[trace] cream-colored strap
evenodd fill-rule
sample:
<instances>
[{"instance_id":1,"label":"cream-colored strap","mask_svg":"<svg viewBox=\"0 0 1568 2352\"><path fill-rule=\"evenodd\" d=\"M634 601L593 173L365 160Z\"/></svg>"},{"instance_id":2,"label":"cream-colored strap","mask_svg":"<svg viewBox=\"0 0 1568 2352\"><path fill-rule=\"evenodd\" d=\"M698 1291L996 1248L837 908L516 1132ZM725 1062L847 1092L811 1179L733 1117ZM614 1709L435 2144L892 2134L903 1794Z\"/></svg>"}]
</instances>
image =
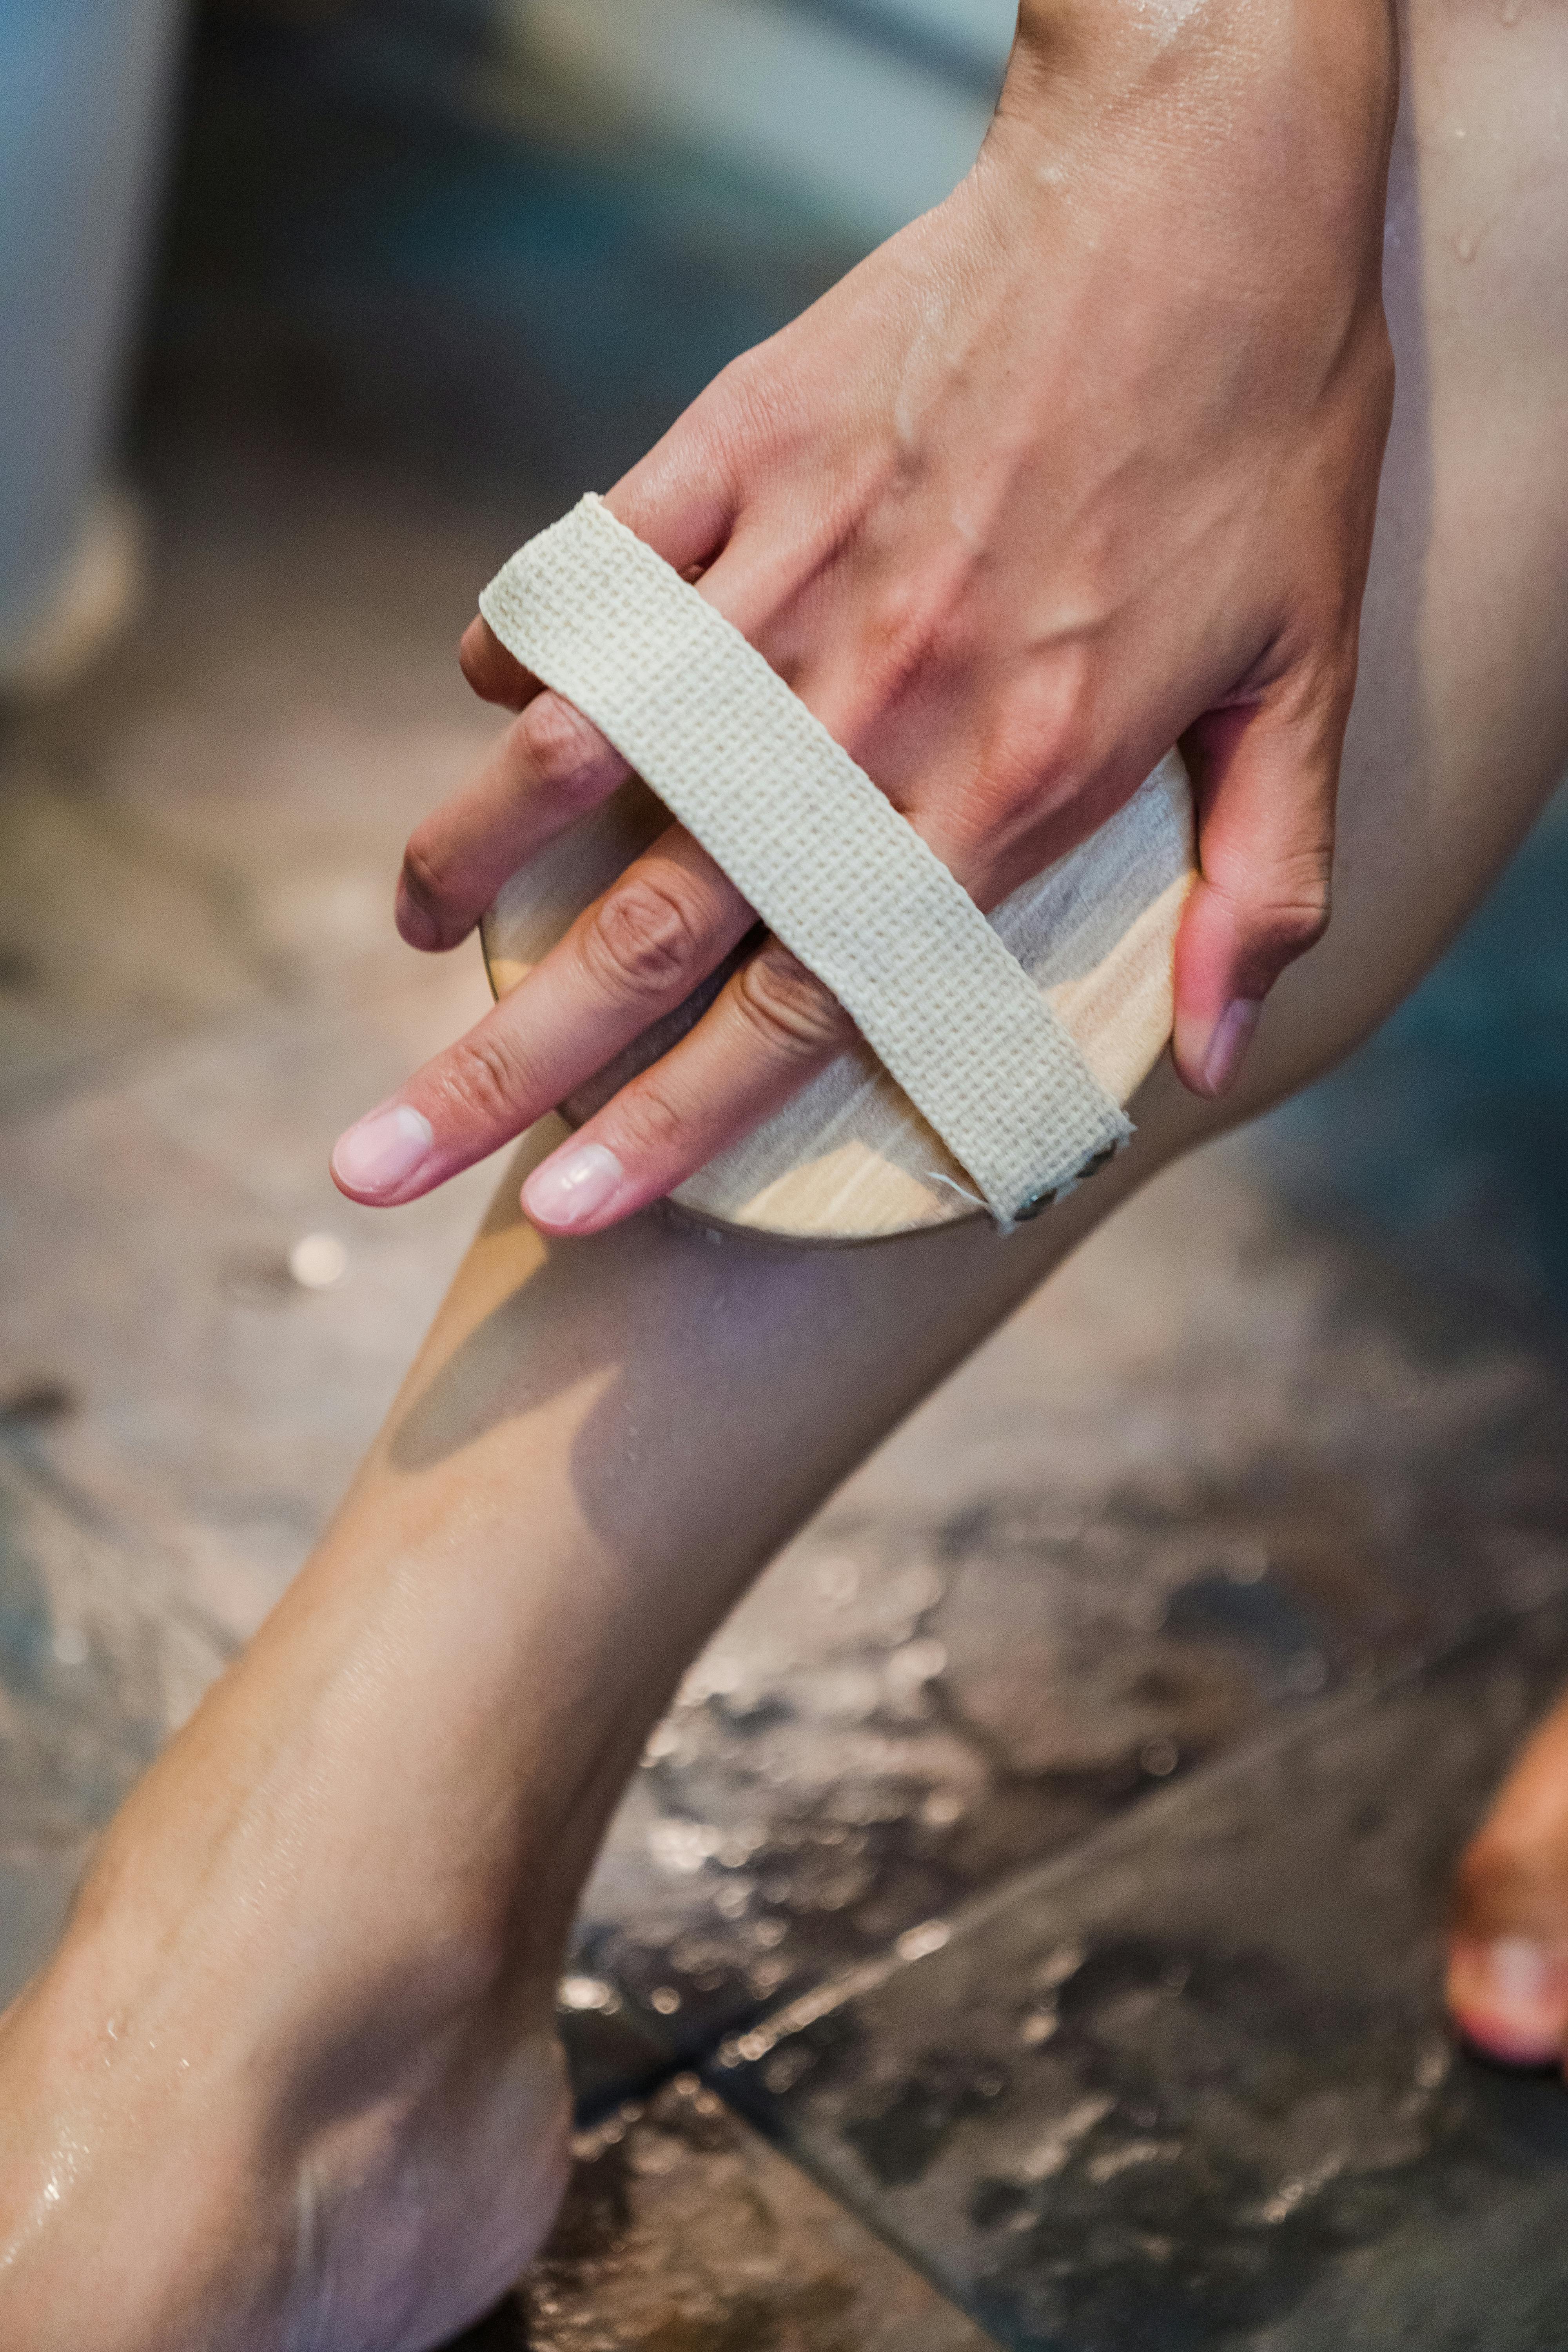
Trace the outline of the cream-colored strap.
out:
<instances>
[{"instance_id":1,"label":"cream-colored strap","mask_svg":"<svg viewBox=\"0 0 1568 2352\"><path fill-rule=\"evenodd\" d=\"M1004 1227L1031 1212L1132 1131L1026 973L938 857L744 637L593 495L516 553L480 595L480 609L498 636L527 668L588 717L705 847L768 926L838 998L883 1064L970 1174Z\"/></svg>"}]
</instances>

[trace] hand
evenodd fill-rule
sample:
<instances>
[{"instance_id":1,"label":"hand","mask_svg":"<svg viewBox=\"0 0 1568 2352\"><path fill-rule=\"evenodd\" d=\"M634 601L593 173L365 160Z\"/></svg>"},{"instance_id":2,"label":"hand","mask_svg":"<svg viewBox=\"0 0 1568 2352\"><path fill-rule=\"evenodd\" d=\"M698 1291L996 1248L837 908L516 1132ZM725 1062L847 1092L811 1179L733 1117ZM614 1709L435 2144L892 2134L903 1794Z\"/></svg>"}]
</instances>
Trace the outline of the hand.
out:
<instances>
[{"instance_id":1,"label":"hand","mask_svg":"<svg viewBox=\"0 0 1568 2352\"><path fill-rule=\"evenodd\" d=\"M1326 924L1334 798L1394 372L1381 301L1382 216L1396 71L1393 26L1379 0L1180 0L1145 10L1102 0L1026 0L1004 96L976 169L948 201L883 247L791 327L727 369L607 501L758 646L987 909L1100 824L1179 739L1198 786L1200 874L1177 940L1174 1061L1188 1086L1211 1096L1231 1083L1268 989ZM409 1200L519 1133L690 994L752 929L754 914L691 837L675 826L581 918L519 989L340 1142L333 1170L344 1192L374 1203ZM523 1207L547 1231L595 1232L663 1194L784 1100L846 1041L846 1015L811 974L766 938L682 1041L620 1090L528 1181ZM626 767L586 719L525 674L478 621L460 656L475 690L518 714L473 786L425 823L408 844L397 912L404 937L426 950L457 944L512 869L625 779Z\"/></svg>"}]
</instances>

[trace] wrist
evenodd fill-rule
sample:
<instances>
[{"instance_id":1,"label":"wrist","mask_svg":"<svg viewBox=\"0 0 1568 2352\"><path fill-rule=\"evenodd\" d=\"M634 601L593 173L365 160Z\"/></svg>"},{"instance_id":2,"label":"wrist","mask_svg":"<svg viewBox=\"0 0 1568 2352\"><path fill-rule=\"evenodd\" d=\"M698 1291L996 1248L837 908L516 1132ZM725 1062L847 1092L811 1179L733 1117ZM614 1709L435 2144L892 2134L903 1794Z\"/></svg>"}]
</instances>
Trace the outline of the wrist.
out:
<instances>
[{"instance_id":1,"label":"wrist","mask_svg":"<svg viewBox=\"0 0 1568 2352\"><path fill-rule=\"evenodd\" d=\"M1154 10L1137 0L1021 0L1016 34L998 110L998 123L1048 131L1054 141L1107 134L1142 118L1160 123L1192 146L1251 148L1282 123L1323 137L1339 151L1369 155L1380 177L1391 137L1397 94L1397 36L1391 0L1173 0Z\"/></svg>"},{"instance_id":2,"label":"wrist","mask_svg":"<svg viewBox=\"0 0 1568 2352\"><path fill-rule=\"evenodd\" d=\"M1212 252L1229 225L1258 255L1268 251L1287 225L1339 275L1348 268L1369 281L1381 273L1381 229L1397 89L1397 38L1390 0L1173 0L1155 11L1133 0L1022 0L1018 29L982 169L1031 207L1039 196L1056 212L1066 196L1081 215L1089 192L1103 184L1110 214L1122 215L1128 198L1207 234Z\"/></svg>"}]
</instances>

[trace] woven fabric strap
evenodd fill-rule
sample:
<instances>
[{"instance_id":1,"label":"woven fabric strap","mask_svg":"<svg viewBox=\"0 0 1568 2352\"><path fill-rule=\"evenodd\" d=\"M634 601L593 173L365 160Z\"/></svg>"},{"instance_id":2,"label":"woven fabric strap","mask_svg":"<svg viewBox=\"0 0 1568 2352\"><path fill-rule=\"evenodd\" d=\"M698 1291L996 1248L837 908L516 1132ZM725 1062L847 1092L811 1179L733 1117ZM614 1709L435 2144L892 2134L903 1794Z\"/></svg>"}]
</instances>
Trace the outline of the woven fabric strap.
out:
<instances>
[{"instance_id":1,"label":"woven fabric strap","mask_svg":"<svg viewBox=\"0 0 1568 2352\"><path fill-rule=\"evenodd\" d=\"M967 1171L1003 1226L1031 1212L1132 1131L1042 995L951 872L745 638L593 495L514 554L480 596L480 609L495 634L530 671L588 717L713 858L768 926L837 997L892 1076Z\"/></svg>"}]
</instances>

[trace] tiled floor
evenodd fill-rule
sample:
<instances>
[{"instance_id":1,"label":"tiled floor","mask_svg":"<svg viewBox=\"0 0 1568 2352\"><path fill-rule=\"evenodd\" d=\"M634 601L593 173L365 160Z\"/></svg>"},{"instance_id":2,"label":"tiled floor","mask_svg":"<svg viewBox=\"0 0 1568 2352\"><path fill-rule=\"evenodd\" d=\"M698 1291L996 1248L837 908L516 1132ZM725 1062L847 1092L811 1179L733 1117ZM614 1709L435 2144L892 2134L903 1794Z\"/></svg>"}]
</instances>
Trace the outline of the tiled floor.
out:
<instances>
[{"instance_id":1,"label":"tiled floor","mask_svg":"<svg viewBox=\"0 0 1568 2352\"><path fill-rule=\"evenodd\" d=\"M847 1486L724 1627L654 1739L588 1891L562 2001L586 2130L582 2179L550 2256L469 2345L942 2352L977 2341L947 2294L1018 2352L1300 2352L1329 2343L1545 2352L1568 2273L1560 2228L1568 2098L1483 2074L1443 2042L1432 1977L1446 1872L1512 1739L1568 1669L1568 1426L1561 961L1534 948L1568 861L1562 820L1547 826L1479 927L1388 1034L1301 1108L1173 1173L1134 1203ZM409 285L393 269L354 307L215 278L188 196L142 443L160 538L153 599L133 635L73 700L0 737L0 1139L6 1301L0 1367L0 1995L47 1951L87 1843L148 1756L283 1587L368 1440L493 1179L482 1171L395 1218L353 1210L324 1176L331 1136L485 1000L474 956L433 964L399 948L385 912L402 835L489 737L449 654L491 562L563 497L559 452L603 481L643 411L630 393L595 405L521 373L539 446L472 407L458 331L400 375ZM801 288L686 212L658 261L700 322L682 364ZM628 284L626 200L532 154L509 188L519 219L564 207L588 289ZM198 122L220 160L257 130L219 72ZM332 1287L300 1283L297 1244L325 1233L347 1254ZM311 267L342 295L344 246L321 230ZM441 174L426 156L410 215L438 221ZM267 246L264 174L247 251Z\"/></svg>"}]
</instances>

